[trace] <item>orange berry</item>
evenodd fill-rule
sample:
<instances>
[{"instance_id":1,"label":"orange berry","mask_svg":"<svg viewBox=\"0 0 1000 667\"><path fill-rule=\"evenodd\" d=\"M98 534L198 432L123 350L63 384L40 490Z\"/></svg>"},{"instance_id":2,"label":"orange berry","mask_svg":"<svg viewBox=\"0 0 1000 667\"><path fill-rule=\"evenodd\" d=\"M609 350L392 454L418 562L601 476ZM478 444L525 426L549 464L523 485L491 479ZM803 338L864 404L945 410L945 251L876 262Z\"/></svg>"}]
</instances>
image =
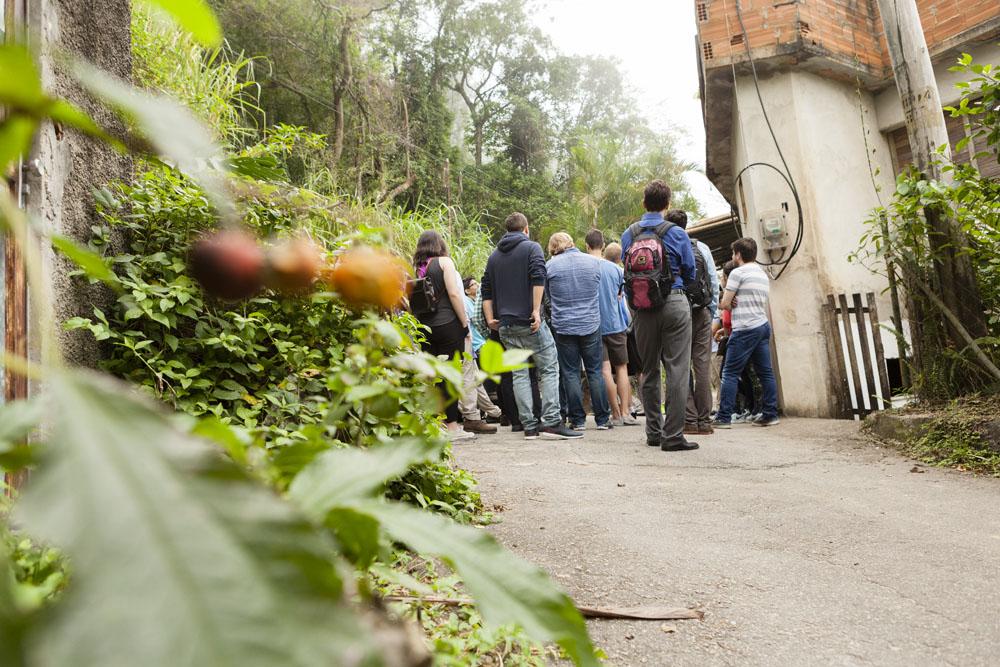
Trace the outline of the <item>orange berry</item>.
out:
<instances>
[{"instance_id":1,"label":"orange berry","mask_svg":"<svg viewBox=\"0 0 1000 667\"><path fill-rule=\"evenodd\" d=\"M302 294L311 290L323 267L323 254L317 244L307 237L301 236L296 238L283 241L272 247L267 254L268 269L266 277L266 285L276 291L287 294Z\"/></svg>"},{"instance_id":2,"label":"orange berry","mask_svg":"<svg viewBox=\"0 0 1000 667\"><path fill-rule=\"evenodd\" d=\"M369 306L384 310L390 310L397 307L402 303L409 269L403 260L385 251L365 246L359 246L348 251L341 257L330 273L330 285L348 305L359 308Z\"/></svg>"}]
</instances>

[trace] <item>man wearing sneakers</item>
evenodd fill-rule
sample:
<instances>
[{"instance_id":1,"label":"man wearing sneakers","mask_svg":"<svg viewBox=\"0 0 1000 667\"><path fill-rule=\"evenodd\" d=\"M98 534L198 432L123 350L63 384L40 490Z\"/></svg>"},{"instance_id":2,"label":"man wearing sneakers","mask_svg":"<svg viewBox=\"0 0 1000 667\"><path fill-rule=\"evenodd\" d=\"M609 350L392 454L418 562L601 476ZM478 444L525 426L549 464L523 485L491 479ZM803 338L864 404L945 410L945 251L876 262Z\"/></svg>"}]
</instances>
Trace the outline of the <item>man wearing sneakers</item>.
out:
<instances>
[{"instance_id":1,"label":"man wearing sneakers","mask_svg":"<svg viewBox=\"0 0 1000 667\"><path fill-rule=\"evenodd\" d=\"M760 418L751 423L756 426L771 426L778 423L777 404L777 387L771 364L770 349L771 326L768 319L769 277L756 262L757 245L753 238L742 238L732 243L732 259L736 266L729 275L720 308L732 312L732 333L728 340L722 376L719 411L713 426L717 428L731 428L731 415L735 407L738 380L747 364L752 363L762 387L762 412Z\"/></svg>"},{"instance_id":2,"label":"man wearing sneakers","mask_svg":"<svg viewBox=\"0 0 1000 667\"><path fill-rule=\"evenodd\" d=\"M536 439L540 436L562 439L583 437L583 433L566 428L561 422L559 397L559 370L555 343L551 333L540 314L546 279L546 265L540 245L528 239L528 219L521 213L512 213L505 221L507 231L488 260L481 284L484 315L490 328L498 332L506 349L527 349L533 353L531 359L537 370L541 399L541 424L534 414L529 370L521 369L513 372L514 393L526 439Z\"/></svg>"},{"instance_id":3,"label":"man wearing sneakers","mask_svg":"<svg viewBox=\"0 0 1000 667\"><path fill-rule=\"evenodd\" d=\"M601 266L605 261L581 252L567 233L559 232L551 236L548 247L551 258L546 265L548 291L551 308L551 325L554 333L567 414L572 430L584 430L586 421L581 378L581 358L586 373L597 430L611 429L611 414L602 369L601 313L599 299L601 280Z\"/></svg>"},{"instance_id":4,"label":"man wearing sneakers","mask_svg":"<svg viewBox=\"0 0 1000 667\"><path fill-rule=\"evenodd\" d=\"M624 259L626 292L630 307L635 310L634 329L642 366L641 398L646 418L647 445L660 447L664 451L683 451L697 449L697 444L686 440L683 433L689 384L692 328L690 307L685 287L695 280L695 261L690 241L684 229L663 219L664 211L670 206L671 190L662 180L654 180L645 187L643 203L647 213L623 233L621 241ZM665 371L667 396L666 415L662 415L661 363Z\"/></svg>"}]
</instances>

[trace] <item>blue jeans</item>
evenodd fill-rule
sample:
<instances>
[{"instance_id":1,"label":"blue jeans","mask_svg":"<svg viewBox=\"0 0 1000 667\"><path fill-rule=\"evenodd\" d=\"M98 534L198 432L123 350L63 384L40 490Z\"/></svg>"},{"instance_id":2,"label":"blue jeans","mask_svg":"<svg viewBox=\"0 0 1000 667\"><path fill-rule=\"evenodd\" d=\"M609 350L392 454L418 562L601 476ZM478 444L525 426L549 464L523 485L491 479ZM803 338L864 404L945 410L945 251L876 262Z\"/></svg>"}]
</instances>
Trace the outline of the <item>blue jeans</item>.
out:
<instances>
[{"instance_id":1,"label":"blue jeans","mask_svg":"<svg viewBox=\"0 0 1000 667\"><path fill-rule=\"evenodd\" d=\"M531 359L537 371L541 400L541 424L547 427L557 427L560 423L559 386L559 371L555 343L547 325L543 322L537 332L532 333L529 326L521 325L501 326L500 331L501 342L508 349L525 349L533 352ZM529 372L527 368L513 371L514 392L520 419L525 431L537 430L540 422L534 417L531 382Z\"/></svg>"},{"instance_id":2,"label":"blue jeans","mask_svg":"<svg viewBox=\"0 0 1000 667\"><path fill-rule=\"evenodd\" d=\"M720 408L716 419L721 422L729 423L734 410L739 379L748 363L752 363L762 387L762 414L765 419L777 418L777 386L771 365L770 346L771 325L766 323L753 329L733 331L727 344L725 360L722 375L720 398Z\"/></svg>"},{"instance_id":3,"label":"blue jeans","mask_svg":"<svg viewBox=\"0 0 1000 667\"><path fill-rule=\"evenodd\" d=\"M603 343L599 329L592 334L582 336L555 334L562 385L566 401L566 413L571 425L579 425L585 423L586 415L583 405L583 395L581 379L581 359L586 370L592 405L596 423L601 426L610 422L610 408L602 372L603 356Z\"/></svg>"}]
</instances>

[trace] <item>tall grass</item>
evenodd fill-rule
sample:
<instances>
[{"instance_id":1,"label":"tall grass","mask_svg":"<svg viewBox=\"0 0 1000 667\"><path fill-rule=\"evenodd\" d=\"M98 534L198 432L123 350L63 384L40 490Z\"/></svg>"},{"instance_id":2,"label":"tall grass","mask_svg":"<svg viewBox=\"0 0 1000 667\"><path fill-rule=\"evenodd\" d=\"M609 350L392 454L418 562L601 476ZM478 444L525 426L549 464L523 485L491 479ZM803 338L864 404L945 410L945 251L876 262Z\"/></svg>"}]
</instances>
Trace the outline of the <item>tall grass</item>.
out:
<instances>
[{"instance_id":1,"label":"tall grass","mask_svg":"<svg viewBox=\"0 0 1000 667\"><path fill-rule=\"evenodd\" d=\"M166 94L181 101L215 131L220 142L233 149L243 148L257 139L259 126L263 123L263 112L258 103L260 89L254 78L254 66L257 60L234 52L227 44L212 50L201 47L192 37L156 15L137 7L132 12L133 75L137 84L147 89Z\"/></svg>"}]
</instances>

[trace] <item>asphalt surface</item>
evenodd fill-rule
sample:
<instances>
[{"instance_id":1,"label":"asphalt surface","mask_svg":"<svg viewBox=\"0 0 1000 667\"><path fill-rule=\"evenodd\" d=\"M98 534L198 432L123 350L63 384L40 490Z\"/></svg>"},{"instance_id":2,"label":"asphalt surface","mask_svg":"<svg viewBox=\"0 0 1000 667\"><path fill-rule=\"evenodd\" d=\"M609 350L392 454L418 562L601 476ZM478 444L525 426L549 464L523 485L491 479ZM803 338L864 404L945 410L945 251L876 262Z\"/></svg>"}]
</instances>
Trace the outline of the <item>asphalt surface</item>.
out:
<instances>
[{"instance_id":1,"label":"asphalt surface","mask_svg":"<svg viewBox=\"0 0 1000 667\"><path fill-rule=\"evenodd\" d=\"M922 466L864 441L852 422L786 419L771 429L742 426L699 439L701 450L670 454L646 446L641 425L598 433L591 423L583 441L527 441L508 430L454 446L458 463L478 476L485 504L495 509L498 522L489 529L514 552L546 569L581 605L671 605L704 610L704 621L589 621L591 636L617 665L1000 665L1000 480Z\"/></svg>"}]
</instances>

